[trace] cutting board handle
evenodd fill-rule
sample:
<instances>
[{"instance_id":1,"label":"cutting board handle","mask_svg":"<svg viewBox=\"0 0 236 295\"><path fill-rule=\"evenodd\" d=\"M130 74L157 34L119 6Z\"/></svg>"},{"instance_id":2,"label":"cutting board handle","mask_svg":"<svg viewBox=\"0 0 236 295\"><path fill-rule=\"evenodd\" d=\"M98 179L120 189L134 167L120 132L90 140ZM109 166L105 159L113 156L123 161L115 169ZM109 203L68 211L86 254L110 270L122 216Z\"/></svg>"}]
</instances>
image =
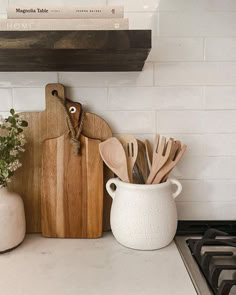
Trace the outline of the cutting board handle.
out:
<instances>
[{"instance_id":1,"label":"cutting board handle","mask_svg":"<svg viewBox=\"0 0 236 295\"><path fill-rule=\"evenodd\" d=\"M113 200L115 196L116 189L114 189L110 186L113 184L117 187L117 179L115 178L111 178L106 184L106 189L109 194L112 198Z\"/></svg>"}]
</instances>

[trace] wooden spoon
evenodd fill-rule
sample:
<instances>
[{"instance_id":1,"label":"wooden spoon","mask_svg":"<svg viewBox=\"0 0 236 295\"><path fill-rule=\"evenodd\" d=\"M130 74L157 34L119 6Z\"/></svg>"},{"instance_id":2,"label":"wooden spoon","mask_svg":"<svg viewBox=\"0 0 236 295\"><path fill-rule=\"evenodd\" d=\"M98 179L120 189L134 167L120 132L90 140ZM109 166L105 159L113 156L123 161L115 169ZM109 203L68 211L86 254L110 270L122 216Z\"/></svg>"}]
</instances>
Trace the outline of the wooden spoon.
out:
<instances>
[{"instance_id":1,"label":"wooden spoon","mask_svg":"<svg viewBox=\"0 0 236 295\"><path fill-rule=\"evenodd\" d=\"M153 153L151 145L149 141L150 140L145 140L145 145L146 153L148 164L149 170L151 170L152 162L153 158L152 160Z\"/></svg>"},{"instance_id":2,"label":"wooden spoon","mask_svg":"<svg viewBox=\"0 0 236 295\"><path fill-rule=\"evenodd\" d=\"M166 147L166 139L163 135L161 142L159 146L159 140L160 136L158 135L157 134L155 141L153 152L153 161L150 173L146 182L146 184L151 184L153 181L156 175L163 166L167 161L169 157L173 143L173 139L169 139L169 140Z\"/></svg>"},{"instance_id":3,"label":"wooden spoon","mask_svg":"<svg viewBox=\"0 0 236 295\"><path fill-rule=\"evenodd\" d=\"M153 181L153 183L157 184L160 183L164 176L172 170L177 164L181 159L182 158L185 151L187 147L188 146L184 145L183 146L175 157L169 160L168 163L166 163L156 176Z\"/></svg>"},{"instance_id":4,"label":"wooden spoon","mask_svg":"<svg viewBox=\"0 0 236 295\"><path fill-rule=\"evenodd\" d=\"M127 161L128 172L129 178L131 183L133 183L133 169L137 158L138 152L138 144L136 139L135 136L131 135L122 135L117 137L123 146L126 155Z\"/></svg>"},{"instance_id":5,"label":"wooden spoon","mask_svg":"<svg viewBox=\"0 0 236 295\"><path fill-rule=\"evenodd\" d=\"M122 145L118 139L114 137L112 137L99 144L99 148L100 154L102 158L105 163L122 181L126 182L130 182L129 175L128 177L127 160L126 155Z\"/></svg>"}]
</instances>

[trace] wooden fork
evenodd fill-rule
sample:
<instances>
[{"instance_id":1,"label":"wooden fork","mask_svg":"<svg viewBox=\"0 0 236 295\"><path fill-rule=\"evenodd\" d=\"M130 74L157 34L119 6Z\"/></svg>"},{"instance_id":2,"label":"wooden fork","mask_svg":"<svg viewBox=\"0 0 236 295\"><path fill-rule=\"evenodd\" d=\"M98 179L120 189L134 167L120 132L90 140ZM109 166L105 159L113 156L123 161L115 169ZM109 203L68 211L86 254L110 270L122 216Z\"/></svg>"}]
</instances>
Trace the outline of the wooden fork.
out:
<instances>
[{"instance_id":1,"label":"wooden fork","mask_svg":"<svg viewBox=\"0 0 236 295\"><path fill-rule=\"evenodd\" d=\"M177 154L176 157L173 158L168 161L168 163L166 163L156 176L153 181L153 183L157 184L160 183L163 178L166 175L171 172L171 171L177 164L181 159L182 158L185 151L187 147L188 146L184 145L183 146Z\"/></svg>"},{"instance_id":2,"label":"wooden fork","mask_svg":"<svg viewBox=\"0 0 236 295\"><path fill-rule=\"evenodd\" d=\"M175 141L172 147L172 149L168 160L164 166L166 166L168 162L175 159L180 151L181 147L181 142L179 141ZM170 173L172 170L170 171L165 175L161 181L161 182L165 182L168 178Z\"/></svg>"},{"instance_id":3,"label":"wooden fork","mask_svg":"<svg viewBox=\"0 0 236 295\"><path fill-rule=\"evenodd\" d=\"M157 135L155 139L155 142L153 150L153 160L151 169L150 173L146 182L146 184L151 184L153 181L156 175L166 162L168 160L171 150L173 143L173 139L169 139L169 140L166 146L166 139L164 136L162 137L160 145L159 144L160 135Z\"/></svg>"}]
</instances>

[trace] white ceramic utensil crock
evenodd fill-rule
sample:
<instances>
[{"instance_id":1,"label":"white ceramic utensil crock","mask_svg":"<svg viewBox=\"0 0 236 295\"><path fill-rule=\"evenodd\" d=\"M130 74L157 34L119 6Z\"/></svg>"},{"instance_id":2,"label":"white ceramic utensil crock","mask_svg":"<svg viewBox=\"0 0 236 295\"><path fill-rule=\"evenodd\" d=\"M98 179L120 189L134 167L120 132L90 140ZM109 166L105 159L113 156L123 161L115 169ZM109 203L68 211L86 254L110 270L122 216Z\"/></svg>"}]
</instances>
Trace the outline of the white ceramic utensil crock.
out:
<instances>
[{"instance_id":1,"label":"white ceramic utensil crock","mask_svg":"<svg viewBox=\"0 0 236 295\"><path fill-rule=\"evenodd\" d=\"M6 188L0 188L0 253L3 252L8 251L18 246L24 240L26 230L25 215L23 202L21 198L18 194L11 192Z\"/></svg>"},{"instance_id":2,"label":"white ceramic utensil crock","mask_svg":"<svg viewBox=\"0 0 236 295\"><path fill-rule=\"evenodd\" d=\"M166 183L145 185L125 183L117 178L112 178L106 183L106 188L113 200L111 212L111 228L114 235L118 242L127 247L140 250L152 250L161 248L167 246L173 239L175 235L177 227L177 213L175 201L174 199L179 195L182 190L182 186L178 180L174 179L168 179ZM177 186L177 190L174 194L172 188L173 184ZM111 188L114 183L116 189Z\"/></svg>"}]
</instances>

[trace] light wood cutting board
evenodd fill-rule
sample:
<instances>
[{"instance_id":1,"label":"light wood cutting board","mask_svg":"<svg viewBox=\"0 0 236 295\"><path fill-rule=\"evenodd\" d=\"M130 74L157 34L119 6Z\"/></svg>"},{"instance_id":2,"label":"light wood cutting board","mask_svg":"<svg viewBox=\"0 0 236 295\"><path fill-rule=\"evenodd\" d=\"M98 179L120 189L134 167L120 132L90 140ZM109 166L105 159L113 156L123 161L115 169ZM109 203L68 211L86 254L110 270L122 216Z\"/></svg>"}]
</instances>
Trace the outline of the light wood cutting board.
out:
<instances>
[{"instance_id":1,"label":"light wood cutting board","mask_svg":"<svg viewBox=\"0 0 236 295\"><path fill-rule=\"evenodd\" d=\"M112 137L112 131L110 127L106 121L99 116L95 114L91 113L85 113L83 127L83 135L84 135L90 138L97 139L104 141L111 137ZM104 192L103 213L103 231L107 231L111 229L110 224L110 214L112 202L112 199L106 190L105 186L108 180L114 176L113 172L104 164Z\"/></svg>"},{"instance_id":2,"label":"light wood cutting board","mask_svg":"<svg viewBox=\"0 0 236 295\"><path fill-rule=\"evenodd\" d=\"M67 131L65 134L57 138L45 140L43 144L42 169L42 194L41 198L42 218L42 232L45 237L72 238L99 238L102 234L103 196L103 163L99 153L99 146L100 140L91 139L82 135L79 138L81 146L80 150L76 149L77 153L75 154L70 134ZM81 113L81 104L68 101L66 107L71 111L70 115L76 134L79 129L78 124Z\"/></svg>"},{"instance_id":3,"label":"light wood cutting board","mask_svg":"<svg viewBox=\"0 0 236 295\"><path fill-rule=\"evenodd\" d=\"M30 233L41 232L41 211L40 206L41 184L41 168L42 144L45 139L61 136L66 131L65 116L64 111L61 105L56 100L52 93L53 90L57 90L60 97L64 98L64 86L60 84L48 84L46 87L46 109L42 112L32 112L22 113L29 124L28 128L25 128L25 133L27 141L26 150L21 160L23 165L16 173L11 183L10 188L22 196L25 206L27 228L27 232ZM32 97L34 94L32 91Z\"/></svg>"},{"instance_id":4,"label":"light wood cutting board","mask_svg":"<svg viewBox=\"0 0 236 295\"><path fill-rule=\"evenodd\" d=\"M101 141L88 138L82 135L80 136L81 147L81 151L79 155L73 154L73 148L68 133L58 138L46 140L44 144L43 152L42 175L42 232L44 237L65 238L99 238L102 234L103 196L103 164L99 154L98 146Z\"/></svg>"}]
</instances>

